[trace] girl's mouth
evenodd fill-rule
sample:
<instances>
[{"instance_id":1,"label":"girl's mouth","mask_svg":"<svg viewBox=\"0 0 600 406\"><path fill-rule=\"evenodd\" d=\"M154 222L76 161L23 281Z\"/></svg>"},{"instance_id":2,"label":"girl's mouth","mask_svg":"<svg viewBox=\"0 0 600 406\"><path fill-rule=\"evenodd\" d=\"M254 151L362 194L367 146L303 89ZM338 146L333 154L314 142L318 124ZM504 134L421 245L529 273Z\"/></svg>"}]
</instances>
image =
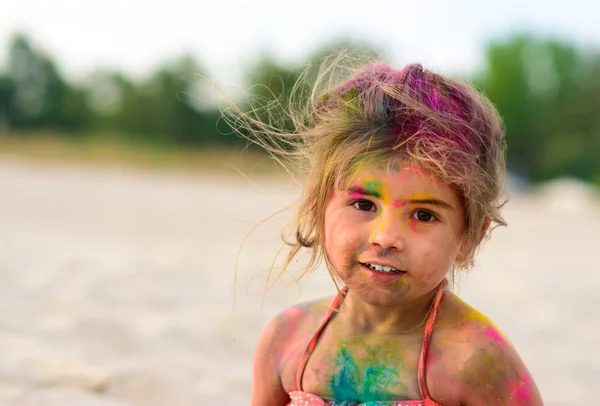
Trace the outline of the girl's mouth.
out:
<instances>
[{"instance_id":1,"label":"girl's mouth","mask_svg":"<svg viewBox=\"0 0 600 406\"><path fill-rule=\"evenodd\" d=\"M401 270L389 267L368 263L360 263L361 267L374 277L378 278L392 278L402 276L406 274L406 271Z\"/></svg>"}]
</instances>

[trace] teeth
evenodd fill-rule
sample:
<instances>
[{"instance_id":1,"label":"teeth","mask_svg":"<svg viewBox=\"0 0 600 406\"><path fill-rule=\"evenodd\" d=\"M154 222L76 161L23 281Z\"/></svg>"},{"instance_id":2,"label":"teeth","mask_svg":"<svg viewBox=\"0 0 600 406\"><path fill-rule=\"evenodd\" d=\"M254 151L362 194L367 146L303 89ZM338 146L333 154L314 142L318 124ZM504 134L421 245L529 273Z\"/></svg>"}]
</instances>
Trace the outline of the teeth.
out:
<instances>
[{"instance_id":1,"label":"teeth","mask_svg":"<svg viewBox=\"0 0 600 406\"><path fill-rule=\"evenodd\" d=\"M389 267L385 266L379 266L381 265L367 263L366 265L370 268L376 271L381 272L385 272L389 273L394 272L401 272L401 271L394 268Z\"/></svg>"}]
</instances>

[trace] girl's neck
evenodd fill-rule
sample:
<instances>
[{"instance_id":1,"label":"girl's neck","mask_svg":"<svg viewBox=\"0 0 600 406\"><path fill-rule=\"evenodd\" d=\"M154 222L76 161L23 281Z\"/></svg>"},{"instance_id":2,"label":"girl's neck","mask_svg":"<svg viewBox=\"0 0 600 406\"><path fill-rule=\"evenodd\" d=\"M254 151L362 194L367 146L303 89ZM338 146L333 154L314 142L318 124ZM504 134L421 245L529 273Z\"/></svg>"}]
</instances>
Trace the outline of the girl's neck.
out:
<instances>
[{"instance_id":1,"label":"girl's neck","mask_svg":"<svg viewBox=\"0 0 600 406\"><path fill-rule=\"evenodd\" d=\"M347 294L339 310L338 318L344 325L344 330L350 334L371 335L394 335L414 333L423 329L431 311L436 294L443 286L438 286L428 294L401 306L391 307L384 307L374 306L366 303L350 291Z\"/></svg>"}]
</instances>

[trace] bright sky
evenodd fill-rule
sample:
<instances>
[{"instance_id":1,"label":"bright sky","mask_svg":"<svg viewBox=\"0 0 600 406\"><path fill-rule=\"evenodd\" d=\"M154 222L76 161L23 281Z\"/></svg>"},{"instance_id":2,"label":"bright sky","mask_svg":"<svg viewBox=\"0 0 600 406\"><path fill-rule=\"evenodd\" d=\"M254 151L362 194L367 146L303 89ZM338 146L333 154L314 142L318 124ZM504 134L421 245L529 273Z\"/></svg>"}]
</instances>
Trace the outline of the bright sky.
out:
<instances>
[{"instance_id":1,"label":"bright sky","mask_svg":"<svg viewBox=\"0 0 600 406\"><path fill-rule=\"evenodd\" d=\"M99 66L117 68L133 74L146 73L162 61L189 51L196 56L210 77L227 85L235 84L242 66L266 51L282 61L300 62L319 47L342 37L369 42L383 49L395 65L411 62L421 62L431 68L447 73L469 73L481 63L483 48L489 39L503 37L517 30L525 30L573 41L579 44L600 47L600 0L501 0L412 1L402 0L221 0L161 0L6 0L0 9L0 51L5 52L7 40L18 29L29 34L33 40L57 59L63 71L70 75L80 76Z\"/></svg>"}]
</instances>

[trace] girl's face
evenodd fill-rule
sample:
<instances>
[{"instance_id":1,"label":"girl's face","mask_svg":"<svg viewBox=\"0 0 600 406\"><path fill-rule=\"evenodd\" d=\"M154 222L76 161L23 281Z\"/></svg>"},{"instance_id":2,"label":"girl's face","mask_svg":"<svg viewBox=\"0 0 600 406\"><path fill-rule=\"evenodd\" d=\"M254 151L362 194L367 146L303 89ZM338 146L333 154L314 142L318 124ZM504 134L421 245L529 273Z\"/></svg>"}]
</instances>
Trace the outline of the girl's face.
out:
<instances>
[{"instance_id":1,"label":"girl's face","mask_svg":"<svg viewBox=\"0 0 600 406\"><path fill-rule=\"evenodd\" d=\"M378 306L395 306L415 300L432 291L445 277L459 254L464 225L461 199L451 187L437 180L421 168L407 165L400 161L388 170L386 165L368 165L358 171L339 189L334 190L330 196L325 209L324 229L325 235L325 250L335 273L351 291L367 303Z\"/></svg>"}]
</instances>

